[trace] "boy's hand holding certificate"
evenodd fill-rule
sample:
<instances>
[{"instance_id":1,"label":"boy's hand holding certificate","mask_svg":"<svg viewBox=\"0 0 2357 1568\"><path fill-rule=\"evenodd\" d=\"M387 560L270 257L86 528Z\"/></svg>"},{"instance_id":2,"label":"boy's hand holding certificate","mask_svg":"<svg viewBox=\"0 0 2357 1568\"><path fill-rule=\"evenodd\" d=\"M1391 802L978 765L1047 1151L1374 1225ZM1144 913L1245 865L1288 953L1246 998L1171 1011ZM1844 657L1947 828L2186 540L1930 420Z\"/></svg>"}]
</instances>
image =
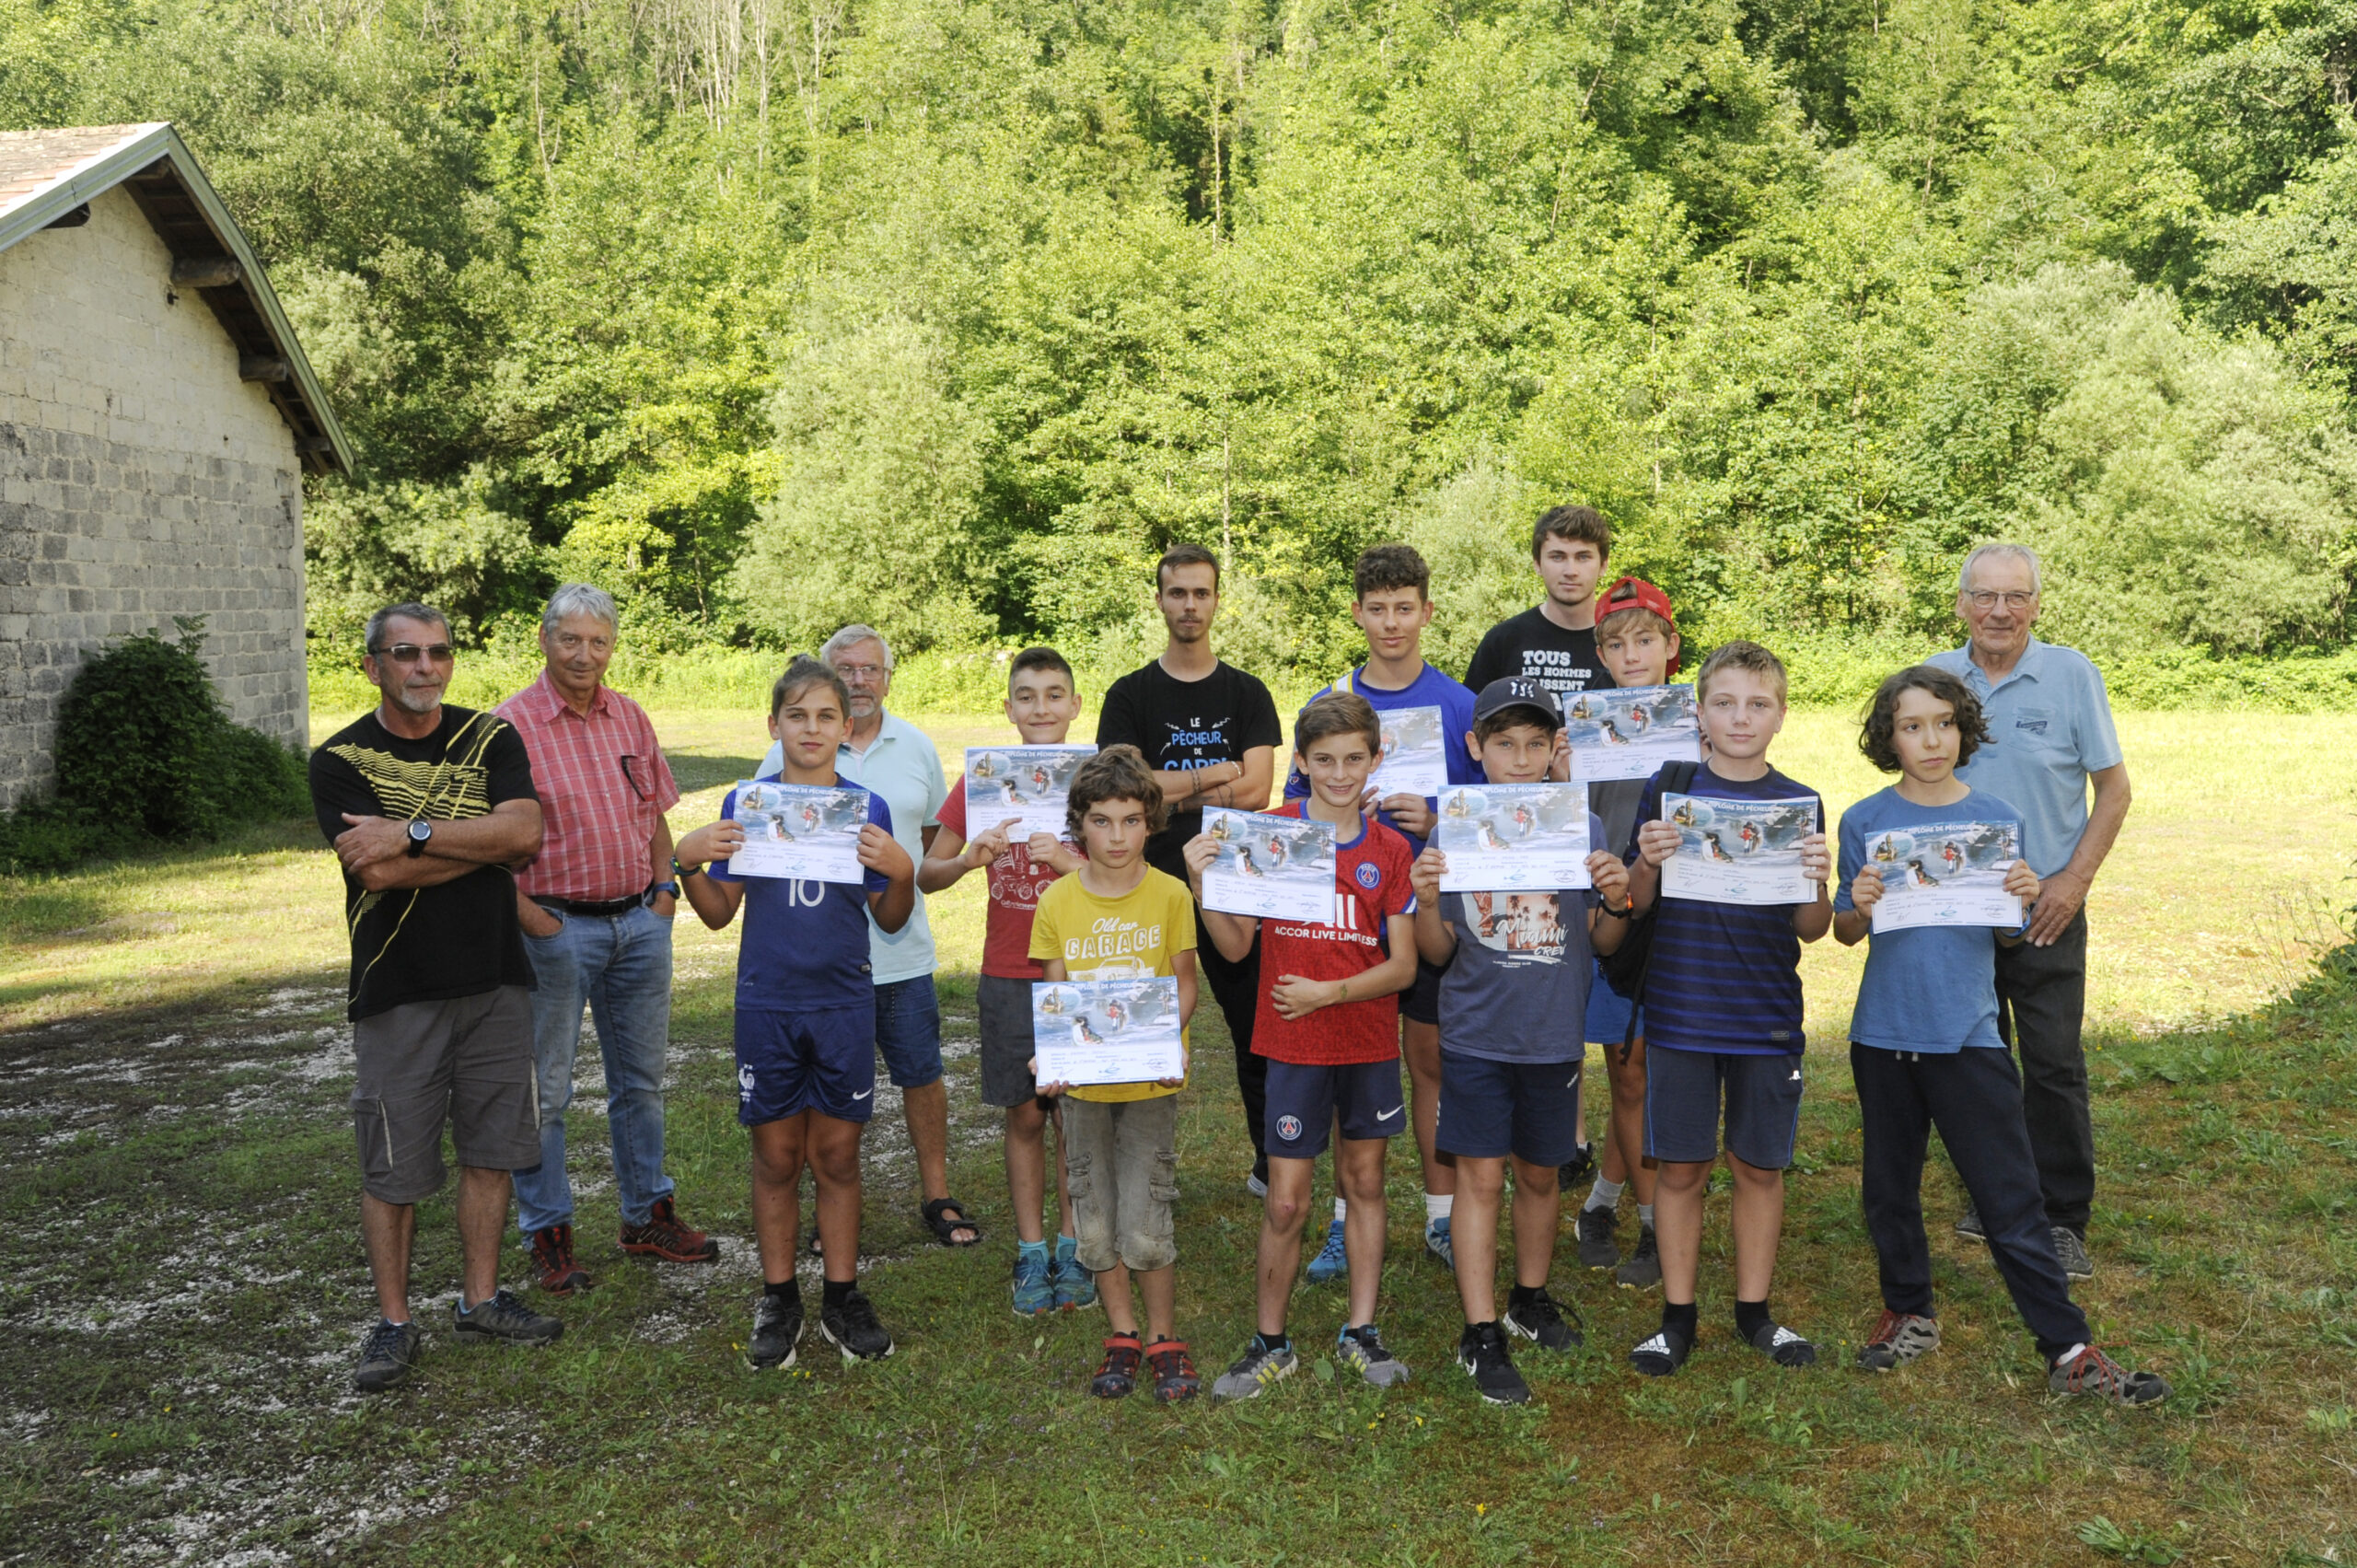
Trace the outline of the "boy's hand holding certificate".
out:
<instances>
[{"instance_id":1,"label":"boy's hand holding certificate","mask_svg":"<svg viewBox=\"0 0 2357 1568\"><path fill-rule=\"evenodd\" d=\"M819 787L743 780L737 787L733 819L743 829L744 842L729 861L733 875L861 884L865 874L857 858L861 831L868 823L868 791L853 786Z\"/></svg>"},{"instance_id":2,"label":"boy's hand holding certificate","mask_svg":"<svg viewBox=\"0 0 2357 1568\"><path fill-rule=\"evenodd\" d=\"M1678 830L1679 846L1661 865L1661 896L1744 905L1808 904L1817 899L1817 884L1804 867L1804 842L1817 832L1818 804L1815 799L1752 800L1667 794L1662 796L1663 819Z\"/></svg>"},{"instance_id":3,"label":"boy's hand holding certificate","mask_svg":"<svg viewBox=\"0 0 2357 1568\"><path fill-rule=\"evenodd\" d=\"M1203 908L1241 915L1330 924L1335 912L1336 839L1332 824L1291 817L1211 807L1204 812L1204 833L1217 843L1216 856L1202 876Z\"/></svg>"},{"instance_id":4,"label":"boy's hand holding certificate","mask_svg":"<svg viewBox=\"0 0 2357 1568\"><path fill-rule=\"evenodd\" d=\"M1381 711L1378 714L1381 730L1381 750L1378 763L1369 780L1369 788L1379 800L1403 794L1434 798L1448 787L1442 709L1435 705Z\"/></svg>"},{"instance_id":5,"label":"boy's hand holding certificate","mask_svg":"<svg viewBox=\"0 0 2357 1568\"><path fill-rule=\"evenodd\" d=\"M1700 714L1689 684L1578 691L1564 711L1564 732L1571 761L1571 779L1582 783L1649 778L1666 762L1701 760Z\"/></svg>"},{"instance_id":6,"label":"boy's hand holding certificate","mask_svg":"<svg viewBox=\"0 0 2357 1568\"><path fill-rule=\"evenodd\" d=\"M1875 934L1923 925L1991 926L2012 932L2023 923L2023 900L2007 890L2008 876L2022 857L2013 824L1959 820L1875 834L1867 846L1867 867L1879 873L1882 891L1870 911L1873 930Z\"/></svg>"},{"instance_id":7,"label":"boy's hand holding certificate","mask_svg":"<svg viewBox=\"0 0 2357 1568\"><path fill-rule=\"evenodd\" d=\"M1034 1076L1038 1084L1078 1086L1178 1080L1185 1076L1185 1054L1181 1033L1177 978L1137 977L1078 981L1033 982Z\"/></svg>"},{"instance_id":8,"label":"boy's hand holding certificate","mask_svg":"<svg viewBox=\"0 0 2357 1568\"><path fill-rule=\"evenodd\" d=\"M1445 854L1446 865L1439 884L1444 891L1586 889L1593 884L1586 860L1591 851L1587 791L1582 784L1456 785L1442 792L1432 843Z\"/></svg>"},{"instance_id":9,"label":"boy's hand holding certificate","mask_svg":"<svg viewBox=\"0 0 2357 1568\"><path fill-rule=\"evenodd\" d=\"M1062 839L1067 830L1067 796L1073 773L1098 749L1093 745L1042 745L966 749L967 819L973 835L1014 819L1017 824L1008 830L1009 842L1020 843L1039 832Z\"/></svg>"}]
</instances>

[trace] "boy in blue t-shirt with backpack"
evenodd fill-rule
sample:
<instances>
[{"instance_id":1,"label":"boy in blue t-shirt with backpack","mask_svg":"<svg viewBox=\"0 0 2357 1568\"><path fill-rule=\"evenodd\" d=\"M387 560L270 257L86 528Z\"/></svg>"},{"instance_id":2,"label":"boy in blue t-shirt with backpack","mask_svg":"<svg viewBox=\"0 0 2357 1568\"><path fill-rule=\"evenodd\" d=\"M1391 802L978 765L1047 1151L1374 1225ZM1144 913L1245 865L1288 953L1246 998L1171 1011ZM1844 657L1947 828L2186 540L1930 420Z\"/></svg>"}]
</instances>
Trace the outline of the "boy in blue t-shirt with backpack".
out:
<instances>
[{"instance_id":1,"label":"boy in blue t-shirt with backpack","mask_svg":"<svg viewBox=\"0 0 2357 1568\"><path fill-rule=\"evenodd\" d=\"M1997 944L2020 941L2021 931L1928 923L1874 933L1873 912L1887 892L1886 868L1928 885L1969 865L1975 839L1984 827L2010 827L2019 846L2023 821L2014 807L1956 776L1989 736L1979 703L1959 677L1927 664L1891 675L1875 692L1860 746L1875 767L1900 779L1843 813L1833 932L1844 946L1872 938L1852 1021L1851 1059L1863 1124L1862 1206L1877 1255L1884 1313L1856 1358L1861 1368L1887 1372L1937 1347L1940 1338L1920 1194L1929 1130L1935 1125L1982 1220L1987 1247L2047 1365L2053 1393L2097 1395L2129 1406L2156 1402L2170 1391L2155 1374L2124 1370L2092 1343L2088 1321L2069 1296L2020 1108L2020 1077L1999 1033L1994 970ZM2026 860L2012 860L2002 887L2026 908L2038 898L2040 881ZM1920 855L1906 853L1933 840L1941 846Z\"/></svg>"},{"instance_id":2,"label":"boy in blue t-shirt with backpack","mask_svg":"<svg viewBox=\"0 0 2357 1568\"><path fill-rule=\"evenodd\" d=\"M1648 1376L1668 1376L1684 1365L1699 1331L1696 1291L1704 1194L1720 1149L1723 1094L1724 1145L1734 1178L1732 1210L1737 1332L1780 1366L1811 1365L1817 1352L1805 1338L1772 1320L1768 1303L1783 1210L1783 1170L1793 1156L1803 1082L1803 1000L1798 970L1800 943L1822 938L1833 920L1824 886L1832 872L1818 800L1813 830L1799 841L1802 877L1816 887L1814 898L1797 905L1758 905L1660 897L1642 994L1648 1045L1643 1153L1659 1160L1655 1213L1665 1303L1660 1329L1631 1352L1631 1364ZM1696 698L1710 758L1680 793L1715 799L1768 801L1816 798L1814 792L1775 771L1766 756L1786 714L1786 671L1773 653L1757 644L1737 641L1714 650L1696 677ZM1664 774L1691 766L1669 763L1646 788L1631 852L1631 902L1642 913L1658 899L1664 865L1680 851L1681 830L1662 813Z\"/></svg>"},{"instance_id":3,"label":"boy in blue t-shirt with backpack","mask_svg":"<svg viewBox=\"0 0 2357 1568\"><path fill-rule=\"evenodd\" d=\"M732 789L718 821L686 835L674 851L683 892L707 927L722 930L745 908L735 1009L735 1047L742 1122L749 1131L753 1153L752 1213L765 1283L744 1354L755 1369L792 1366L806 1318L795 1275L800 1171L807 1162L815 1172L824 1268L819 1330L850 1361L888 1357L894 1342L856 1283L861 1196L860 1140L873 1108L876 1007L869 961L868 913L887 934L900 930L915 906L914 865L891 834L890 810L880 795L868 795L868 822L858 837L861 886L731 876L729 859L745 842ZM773 686L770 726L784 756L780 783L835 788L837 749L851 733L850 695L839 674L815 659L797 655Z\"/></svg>"}]
</instances>

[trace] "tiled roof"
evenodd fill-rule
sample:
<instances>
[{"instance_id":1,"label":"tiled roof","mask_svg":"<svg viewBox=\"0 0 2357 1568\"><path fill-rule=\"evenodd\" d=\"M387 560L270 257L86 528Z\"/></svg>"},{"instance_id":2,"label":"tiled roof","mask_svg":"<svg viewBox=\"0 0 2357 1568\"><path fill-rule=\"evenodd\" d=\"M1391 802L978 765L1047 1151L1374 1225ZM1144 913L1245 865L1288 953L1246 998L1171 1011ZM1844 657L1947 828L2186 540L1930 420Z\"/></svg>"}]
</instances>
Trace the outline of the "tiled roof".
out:
<instances>
[{"instance_id":1,"label":"tiled roof","mask_svg":"<svg viewBox=\"0 0 2357 1568\"><path fill-rule=\"evenodd\" d=\"M125 144L152 133L158 125L152 123L0 132L0 216Z\"/></svg>"}]
</instances>

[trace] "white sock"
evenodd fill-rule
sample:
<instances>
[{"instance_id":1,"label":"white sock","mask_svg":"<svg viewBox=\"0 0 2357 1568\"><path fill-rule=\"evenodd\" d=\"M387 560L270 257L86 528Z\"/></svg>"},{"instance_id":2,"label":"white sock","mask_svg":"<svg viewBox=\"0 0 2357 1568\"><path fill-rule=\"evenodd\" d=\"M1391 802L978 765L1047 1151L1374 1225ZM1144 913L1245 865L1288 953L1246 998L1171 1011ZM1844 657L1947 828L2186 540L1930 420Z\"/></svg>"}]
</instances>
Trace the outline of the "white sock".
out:
<instances>
[{"instance_id":1,"label":"white sock","mask_svg":"<svg viewBox=\"0 0 2357 1568\"><path fill-rule=\"evenodd\" d=\"M1588 1196L1583 1205L1583 1209L1609 1211L1614 1209L1626 1183L1612 1181L1599 1175L1596 1180Z\"/></svg>"},{"instance_id":2,"label":"white sock","mask_svg":"<svg viewBox=\"0 0 2357 1568\"><path fill-rule=\"evenodd\" d=\"M1642 1203L1637 1206L1642 1226L1651 1228L1654 1225L1654 1205Z\"/></svg>"},{"instance_id":3,"label":"white sock","mask_svg":"<svg viewBox=\"0 0 2357 1568\"><path fill-rule=\"evenodd\" d=\"M2056 1360L2054 1365L2058 1367L2068 1365L2079 1356L2089 1347L2083 1342L2073 1345Z\"/></svg>"},{"instance_id":4,"label":"white sock","mask_svg":"<svg viewBox=\"0 0 2357 1568\"><path fill-rule=\"evenodd\" d=\"M1423 1197L1428 1224L1434 1220L1451 1217L1453 1210L1454 1194L1434 1194L1427 1191Z\"/></svg>"},{"instance_id":5,"label":"white sock","mask_svg":"<svg viewBox=\"0 0 2357 1568\"><path fill-rule=\"evenodd\" d=\"M1333 1202L1333 1220L1337 1223L1342 1223L1347 1217L1347 1206L1345 1199L1338 1193Z\"/></svg>"}]
</instances>

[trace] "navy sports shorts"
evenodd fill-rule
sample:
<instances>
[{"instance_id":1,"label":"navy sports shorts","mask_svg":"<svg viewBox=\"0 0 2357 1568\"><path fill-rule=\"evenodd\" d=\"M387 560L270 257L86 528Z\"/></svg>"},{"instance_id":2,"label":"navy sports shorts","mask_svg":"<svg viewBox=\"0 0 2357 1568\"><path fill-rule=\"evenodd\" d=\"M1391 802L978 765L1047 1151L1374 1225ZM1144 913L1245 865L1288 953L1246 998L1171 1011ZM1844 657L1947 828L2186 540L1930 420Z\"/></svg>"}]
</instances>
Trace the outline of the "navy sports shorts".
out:
<instances>
[{"instance_id":1,"label":"navy sports shorts","mask_svg":"<svg viewBox=\"0 0 2357 1568\"><path fill-rule=\"evenodd\" d=\"M1271 1158L1313 1159L1329 1146L1330 1131L1338 1117L1344 1140L1371 1140L1394 1136L1408 1125L1398 1057L1386 1062L1336 1065L1306 1065L1269 1061L1264 1126L1266 1150Z\"/></svg>"},{"instance_id":2,"label":"navy sports shorts","mask_svg":"<svg viewBox=\"0 0 2357 1568\"><path fill-rule=\"evenodd\" d=\"M1582 1137L1577 1108L1581 1062L1509 1063L1457 1053L1444 1044L1441 1053L1441 1086L1435 1143L1438 1150L1463 1157L1499 1158L1511 1155L1533 1166L1553 1168L1572 1160Z\"/></svg>"},{"instance_id":3,"label":"navy sports shorts","mask_svg":"<svg viewBox=\"0 0 2357 1568\"><path fill-rule=\"evenodd\" d=\"M828 1009L787 1011L737 1008L734 1037L742 1125L751 1126L792 1117L810 1109L839 1121L865 1123L873 1115L876 1051L875 1013L871 1005Z\"/></svg>"},{"instance_id":4,"label":"navy sports shorts","mask_svg":"<svg viewBox=\"0 0 2357 1568\"><path fill-rule=\"evenodd\" d=\"M1761 1169L1783 1169L1793 1159L1803 1086L1803 1058L1797 1053L1761 1054L1694 1051L1648 1044L1644 1123L1645 1155L1658 1159L1686 1163L1710 1162L1719 1155L1722 1094L1726 1150L1747 1164Z\"/></svg>"},{"instance_id":5,"label":"navy sports shorts","mask_svg":"<svg viewBox=\"0 0 2357 1568\"><path fill-rule=\"evenodd\" d=\"M1436 1026L1439 1021L1439 1005L1441 983L1447 967L1429 964L1419 954L1415 979L1411 987L1401 997L1399 1005L1402 1016L1412 1021Z\"/></svg>"},{"instance_id":6,"label":"navy sports shorts","mask_svg":"<svg viewBox=\"0 0 2357 1568\"><path fill-rule=\"evenodd\" d=\"M1584 1033L1585 1042L1618 1048L1627 1039L1634 1004L1613 989L1604 976L1601 966L1597 964L1593 974L1587 998ZM1643 1035L1641 1023L1637 1033Z\"/></svg>"}]
</instances>

